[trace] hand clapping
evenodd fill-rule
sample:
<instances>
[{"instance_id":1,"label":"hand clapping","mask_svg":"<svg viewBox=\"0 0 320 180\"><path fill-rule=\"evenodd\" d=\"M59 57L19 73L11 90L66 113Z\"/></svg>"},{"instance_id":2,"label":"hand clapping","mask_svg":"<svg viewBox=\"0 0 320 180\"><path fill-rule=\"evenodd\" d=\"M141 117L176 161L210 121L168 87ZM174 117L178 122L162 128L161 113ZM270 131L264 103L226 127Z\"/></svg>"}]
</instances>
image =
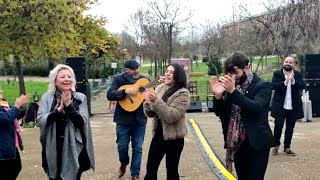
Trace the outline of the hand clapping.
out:
<instances>
[{"instance_id":1,"label":"hand clapping","mask_svg":"<svg viewBox=\"0 0 320 180\"><path fill-rule=\"evenodd\" d=\"M219 79L215 76L210 78L210 83L212 91L216 97L217 98L219 99L222 95L222 94L225 90L225 89L218 80Z\"/></svg>"},{"instance_id":2,"label":"hand clapping","mask_svg":"<svg viewBox=\"0 0 320 180\"><path fill-rule=\"evenodd\" d=\"M62 91L61 97L62 103L65 107L69 106L72 102L72 95L71 91L67 90L63 90L65 91Z\"/></svg>"},{"instance_id":3,"label":"hand clapping","mask_svg":"<svg viewBox=\"0 0 320 180\"><path fill-rule=\"evenodd\" d=\"M158 80L158 82L159 84L164 83L165 79L165 76L160 76Z\"/></svg>"},{"instance_id":4,"label":"hand clapping","mask_svg":"<svg viewBox=\"0 0 320 180\"><path fill-rule=\"evenodd\" d=\"M29 103L30 97L29 95L21 95L15 102L14 106L18 108L20 108L24 106Z\"/></svg>"},{"instance_id":5,"label":"hand clapping","mask_svg":"<svg viewBox=\"0 0 320 180\"><path fill-rule=\"evenodd\" d=\"M151 103L156 101L157 100L157 96L154 91L153 91L149 89L148 89L145 96L145 99L147 103Z\"/></svg>"},{"instance_id":6,"label":"hand clapping","mask_svg":"<svg viewBox=\"0 0 320 180\"><path fill-rule=\"evenodd\" d=\"M226 76L222 76L219 80L220 81L222 86L226 89L227 92L232 93L236 88L235 86L236 82L235 75L224 75Z\"/></svg>"},{"instance_id":7,"label":"hand clapping","mask_svg":"<svg viewBox=\"0 0 320 180\"><path fill-rule=\"evenodd\" d=\"M291 84L294 80L294 73L292 72L293 73L288 74L290 75L286 74L284 83L285 83L286 86L290 81Z\"/></svg>"}]
</instances>

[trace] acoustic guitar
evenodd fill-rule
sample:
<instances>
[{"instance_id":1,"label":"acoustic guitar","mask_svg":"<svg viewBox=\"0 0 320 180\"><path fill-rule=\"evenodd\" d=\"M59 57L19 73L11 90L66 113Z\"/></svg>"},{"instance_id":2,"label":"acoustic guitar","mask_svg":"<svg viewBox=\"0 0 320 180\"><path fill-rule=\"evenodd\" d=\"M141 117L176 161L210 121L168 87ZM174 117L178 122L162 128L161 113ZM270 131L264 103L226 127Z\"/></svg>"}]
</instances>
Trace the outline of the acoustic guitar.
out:
<instances>
[{"instance_id":1,"label":"acoustic guitar","mask_svg":"<svg viewBox=\"0 0 320 180\"><path fill-rule=\"evenodd\" d=\"M129 112L135 111L141 105L145 98L144 93L145 93L147 89L151 88L153 91L153 86L157 83L158 79L159 78L157 78L151 82L146 78L141 78L137 80L135 84L125 85L122 86L117 89L120 90L124 90L130 88L135 88L137 92L138 93L134 94L126 95L126 97L118 101L119 105L125 110Z\"/></svg>"}]
</instances>

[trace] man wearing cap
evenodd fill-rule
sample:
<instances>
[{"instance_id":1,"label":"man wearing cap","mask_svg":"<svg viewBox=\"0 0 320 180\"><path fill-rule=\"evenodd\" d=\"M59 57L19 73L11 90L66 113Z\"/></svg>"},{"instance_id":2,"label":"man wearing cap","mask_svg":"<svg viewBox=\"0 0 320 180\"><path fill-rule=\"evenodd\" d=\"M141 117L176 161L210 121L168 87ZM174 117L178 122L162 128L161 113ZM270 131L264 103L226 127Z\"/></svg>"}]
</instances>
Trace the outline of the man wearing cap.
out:
<instances>
[{"instance_id":1,"label":"man wearing cap","mask_svg":"<svg viewBox=\"0 0 320 180\"><path fill-rule=\"evenodd\" d=\"M130 169L132 178L132 180L138 180L139 178L142 155L142 145L143 145L147 119L143 112L143 108L142 103L138 109L132 112L125 111L117 102L114 114L114 122L116 123L117 145L120 163L121 163L118 173L118 178L120 178L124 175L126 171L126 167L129 163L128 147L131 139L132 151L132 157ZM124 85L134 84L140 78L145 77L139 74L139 63L135 60L127 60L124 65L125 69L124 73L117 76L115 76L110 88L107 93L108 100L113 101L118 101L124 98L128 95L136 93L136 89L130 88L123 90L116 90L120 87Z\"/></svg>"}]
</instances>

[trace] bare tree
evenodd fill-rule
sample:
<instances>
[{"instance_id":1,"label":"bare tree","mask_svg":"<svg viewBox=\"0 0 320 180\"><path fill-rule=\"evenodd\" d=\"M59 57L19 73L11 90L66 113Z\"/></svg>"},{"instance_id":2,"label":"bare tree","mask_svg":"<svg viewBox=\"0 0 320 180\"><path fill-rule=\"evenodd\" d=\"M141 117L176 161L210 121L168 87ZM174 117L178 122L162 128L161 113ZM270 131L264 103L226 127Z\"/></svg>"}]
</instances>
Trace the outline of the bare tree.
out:
<instances>
[{"instance_id":1,"label":"bare tree","mask_svg":"<svg viewBox=\"0 0 320 180\"><path fill-rule=\"evenodd\" d=\"M128 22L129 24L125 26L126 32L132 35L134 41L135 49L134 54L140 58L141 61L142 56L141 52L141 48L140 48L143 43L145 39L143 27L145 23L146 18L144 17L145 15L142 9L138 9L136 12L131 14L129 22Z\"/></svg>"},{"instance_id":2,"label":"bare tree","mask_svg":"<svg viewBox=\"0 0 320 180\"><path fill-rule=\"evenodd\" d=\"M228 48L230 40L230 35L228 30L223 27L218 23L214 24L213 22L207 21L205 25L203 25L203 32L201 40L201 44L205 47L207 56L209 57L211 55L209 54L214 54L216 56L220 59L226 52Z\"/></svg>"},{"instance_id":3,"label":"bare tree","mask_svg":"<svg viewBox=\"0 0 320 180\"><path fill-rule=\"evenodd\" d=\"M252 15L244 6L241 7L245 15L244 19L248 22L250 22L253 26L262 25L263 28L268 31L268 37L270 42L273 46L274 51L283 58L293 53L298 53L302 52L300 44L307 45L306 47L310 49L311 46L317 39L318 34L316 33L318 29L317 25L319 24L318 20L311 16L320 17L316 12L319 10L318 1L293 0L291 1L273 0L269 0L268 4L264 4L266 10L263 14L256 16Z\"/></svg>"},{"instance_id":4,"label":"bare tree","mask_svg":"<svg viewBox=\"0 0 320 180\"><path fill-rule=\"evenodd\" d=\"M180 33L187 28L188 20L193 16L193 11L188 9L188 7L183 5L180 1L169 0L165 0L159 1L152 0L150 1L145 1L148 8L140 9L134 14L132 22L137 26L136 30L134 34L135 38L140 39L140 47L149 45L153 48L146 48L144 49L155 50L154 55L155 62L160 68L160 73L164 71L163 67L167 64L167 58L169 43L168 39L169 31L168 27L160 22L163 20L169 21L172 27L172 35L173 49L175 49L175 45L180 37ZM159 69L155 69L156 73Z\"/></svg>"},{"instance_id":5,"label":"bare tree","mask_svg":"<svg viewBox=\"0 0 320 180\"><path fill-rule=\"evenodd\" d=\"M179 50L177 46L176 51L179 51L182 55L182 57L187 58L189 58L192 62L192 66L193 64L193 60L197 60L200 58L201 48L200 36L199 35L197 31L193 28L191 28L187 35L181 38L182 39L180 49L179 47ZM192 71L192 67L191 65L191 69ZM197 64L198 61L196 61Z\"/></svg>"}]
</instances>

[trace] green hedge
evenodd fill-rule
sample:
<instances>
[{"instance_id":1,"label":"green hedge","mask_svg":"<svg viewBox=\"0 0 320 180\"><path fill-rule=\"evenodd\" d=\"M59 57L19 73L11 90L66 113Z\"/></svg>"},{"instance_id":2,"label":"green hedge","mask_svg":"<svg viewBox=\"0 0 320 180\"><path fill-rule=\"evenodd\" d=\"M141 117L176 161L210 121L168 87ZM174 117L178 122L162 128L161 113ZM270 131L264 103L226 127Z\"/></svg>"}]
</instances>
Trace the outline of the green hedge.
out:
<instances>
[{"instance_id":1,"label":"green hedge","mask_svg":"<svg viewBox=\"0 0 320 180\"><path fill-rule=\"evenodd\" d=\"M29 65L25 65L23 68L23 74L27 76L44 76L42 77L48 76L49 72L49 69L47 64L30 65L29 63ZM5 75L5 70L7 74L8 75L13 75L13 66L10 64L5 64L4 69L0 71L0 75L2 76Z\"/></svg>"}]
</instances>

